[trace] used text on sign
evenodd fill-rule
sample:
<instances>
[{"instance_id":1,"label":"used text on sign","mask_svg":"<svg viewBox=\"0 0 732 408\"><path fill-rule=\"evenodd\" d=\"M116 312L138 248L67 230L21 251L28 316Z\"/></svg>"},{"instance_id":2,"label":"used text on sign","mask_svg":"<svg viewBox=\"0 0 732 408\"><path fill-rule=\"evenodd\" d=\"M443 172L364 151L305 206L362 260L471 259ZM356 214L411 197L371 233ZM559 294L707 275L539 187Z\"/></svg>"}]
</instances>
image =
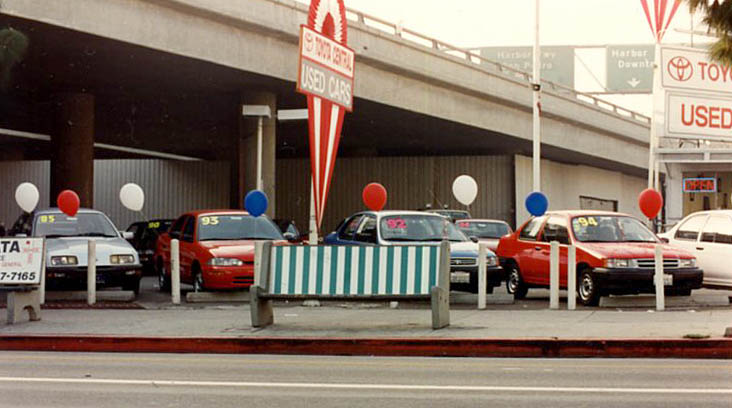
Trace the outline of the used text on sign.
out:
<instances>
[{"instance_id":1,"label":"used text on sign","mask_svg":"<svg viewBox=\"0 0 732 408\"><path fill-rule=\"evenodd\" d=\"M355 54L352 50L305 26L301 26L300 43L300 62L296 88L299 92L322 98L340 106L348 111L352 111L354 80L354 64Z\"/></svg>"},{"instance_id":2,"label":"used text on sign","mask_svg":"<svg viewBox=\"0 0 732 408\"><path fill-rule=\"evenodd\" d=\"M704 95L698 95L668 94L666 108L666 117L667 131L669 136L695 137L710 136L732 137L732 99L720 97L711 97Z\"/></svg>"}]
</instances>

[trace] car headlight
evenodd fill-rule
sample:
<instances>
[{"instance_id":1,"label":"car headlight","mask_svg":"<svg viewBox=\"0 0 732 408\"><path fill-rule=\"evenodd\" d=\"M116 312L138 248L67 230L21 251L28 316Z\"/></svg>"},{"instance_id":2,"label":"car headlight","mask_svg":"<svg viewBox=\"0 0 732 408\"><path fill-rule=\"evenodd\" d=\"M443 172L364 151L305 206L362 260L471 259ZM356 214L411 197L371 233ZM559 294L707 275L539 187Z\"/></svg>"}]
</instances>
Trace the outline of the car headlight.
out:
<instances>
[{"instance_id":1,"label":"car headlight","mask_svg":"<svg viewBox=\"0 0 732 408\"><path fill-rule=\"evenodd\" d=\"M495 256L487 256L486 259L486 266L489 267L493 267L498 266L498 258Z\"/></svg>"},{"instance_id":2,"label":"car headlight","mask_svg":"<svg viewBox=\"0 0 732 408\"><path fill-rule=\"evenodd\" d=\"M679 267L682 268L692 268L696 267L696 259L692 258L693 259L680 259L679 262Z\"/></svg>"},{"instance_id":3,"label":"car headlight","mask_svg":"<svg viewBox=\"0 0 732 408\"><path fill-rule=\"evenodd\" d=\"M121 255L111 255L110 258L110 263L113 264L130 264L134 263L134 257L133 255L125 254L124 255L120 254Z\"/></svg>"},{"instance_id":4,"label":"car headlight","mask_svg":"<svg viewBox=\"0 0 732 408\"><path fill-rule=\"evenodd\" d=\"M208 265L215 266L241 266L245 263L242 260L234 258L213 258L208 261Z\"/></svg>"},{"instance_id":5,"label":"car headlight","mask_svg":"<svg viewBox=\"0 0 732 408\"><path fill-rule=\"evenodd\" d=\"M634 268L638 266L634 259L615 259L611 258L605 260L605 267L610 268Z\"/></svg>"},{"instance_id":6,"label":"car headlight","mask_svg":"<svg viewBox=\"0 0 732 408\"><path fill-rule=\"evenodd\" d=\"M76 265L78 264L78 260L76 256L54 256L52 257L51 258L51 265L54 266L61 266Z\"/></svg>"}]
</instances>

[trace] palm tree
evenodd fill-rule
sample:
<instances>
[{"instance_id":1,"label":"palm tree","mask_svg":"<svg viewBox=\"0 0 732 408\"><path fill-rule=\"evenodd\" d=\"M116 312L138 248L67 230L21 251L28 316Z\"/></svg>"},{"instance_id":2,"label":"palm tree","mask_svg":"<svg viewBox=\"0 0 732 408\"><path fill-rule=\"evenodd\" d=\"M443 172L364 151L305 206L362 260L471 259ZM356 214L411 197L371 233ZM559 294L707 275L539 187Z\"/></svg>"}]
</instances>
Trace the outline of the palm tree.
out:
<instances>
[{"instance_id":1,"label":"palm tree","mask_svg":"<svg viewBox=\"0 0 732 408\"><path fill-rule=\"evenodd\" d=\"M9 85L12 68L23 59L27 50L29 42L28 37L21 32L10 27L0 29L0 89L6 89Z\"/></svg>"},{"instance_id":2,"label":"palm tree","mask_svg":"<svg viewBox=\"0 0 732 408\"><path fill-rule=\"evenodd\" d=\"M705 14L703 20L710 30L715 30L719 38L712 46L710 50L710 54L712 59L724 65L732 65L732 0L686 0L689 5L690 12L700 11Z\"/></svg>"}]
</instances>

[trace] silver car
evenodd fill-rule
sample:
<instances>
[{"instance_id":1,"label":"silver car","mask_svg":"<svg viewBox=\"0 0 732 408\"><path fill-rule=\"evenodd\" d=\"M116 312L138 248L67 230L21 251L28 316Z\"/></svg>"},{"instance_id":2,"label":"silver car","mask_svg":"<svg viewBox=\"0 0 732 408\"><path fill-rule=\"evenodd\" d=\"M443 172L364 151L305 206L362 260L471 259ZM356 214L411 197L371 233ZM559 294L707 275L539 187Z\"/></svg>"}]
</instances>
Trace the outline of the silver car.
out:
<instances>
[{"instance_id":1,"label":"silver car","mask_svg":"<svg viewBox=\"0 0 732 408\"><path fill-rule=\"evenodd\" d=\"M17 220L10 231L11 235L20 236L45 237L46 247L46 285L48 289L61 288L86 288L88 257L88 242L93 239L96 243L97 287L118 287L139 293L142 266L135 250L104 213L89 209L80 209L74 217L70 217L56 208L24 214Z\"/></svg>"}]
</instances>

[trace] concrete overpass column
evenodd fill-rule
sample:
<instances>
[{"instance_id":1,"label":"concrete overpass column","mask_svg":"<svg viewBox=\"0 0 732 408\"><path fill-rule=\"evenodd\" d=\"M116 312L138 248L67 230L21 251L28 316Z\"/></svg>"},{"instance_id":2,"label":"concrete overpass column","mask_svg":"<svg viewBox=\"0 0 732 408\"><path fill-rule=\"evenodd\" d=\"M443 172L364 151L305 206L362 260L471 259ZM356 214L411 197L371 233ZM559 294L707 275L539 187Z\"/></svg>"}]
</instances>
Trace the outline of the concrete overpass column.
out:
<instances>
[{"instance_id":1,"label":"concrete overpass column","mask_svg":"<svg viewBox=\"0 0 732 408\"><path fill-rule=\"evenodd\" d=\"M267 215L273 218L276 212L275 181L276 139L276 122L277 98L275 93L262 91L247 92L242 95L242 105L269 105L273 117L263 119L262 142L262 168L263 188L269 200ZM239 184L243 190L239 197L239 206L243 205L243 198L246 193L256 188L257 140L257 118L241 116L239 167L242 171L239 180ZM241 106L239 111L241 115Z\"/></svg>"},{"instance_id":2,"label":"concrete overpass column","mask_svg":"<svg viewBox=\"0 0 732 408\"><path fill-rule=\"evenodd\" d=\"M53 150L51 164L51 203L55 206L55 199L62 190L69 189L75 191L79 196L82 207L93 207L94 134L95 100L93 95L84 93L65 93L57 96L55 100L55 113L51 135Z\"/></svg>"}]
</instances>

